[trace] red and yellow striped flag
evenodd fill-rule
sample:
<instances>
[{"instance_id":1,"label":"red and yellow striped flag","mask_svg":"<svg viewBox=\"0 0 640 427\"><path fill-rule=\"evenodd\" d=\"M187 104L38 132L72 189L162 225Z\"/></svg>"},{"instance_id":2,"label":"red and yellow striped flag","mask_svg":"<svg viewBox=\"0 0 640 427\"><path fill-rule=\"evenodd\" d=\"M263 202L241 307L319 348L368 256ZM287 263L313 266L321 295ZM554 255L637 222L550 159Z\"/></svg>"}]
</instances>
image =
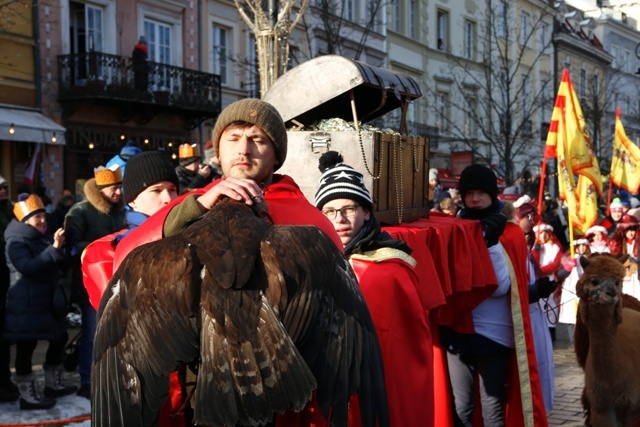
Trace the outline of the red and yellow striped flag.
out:
<instances>
[{"instance_id":1,"label":"red and yellow striped flag","mask_svg":"<svg viewBox=\"0 0 640 427\"><path fill-rule=\"evenodd\" d=\"M555 104L545 148L545 157L557 158L560 197L566 201L571 220L574 226L586 231L593 218L597 218L597 194L602 194L602 180L597 159L594 155L590 140L584 132L585 126L582 110L572 85L568 71L566 68L563 74ZM580 185L577 189L575 175L586 178L579 181ZM581 199L582 196L589 199Z\"/></svg>"},{"instance_id":2,"label":"red and yellow striped flag","mask_svg":"<svg viewBox=\"0 0 640 427\"><path fill-rule=\"evenodd\" d=\"M615 132L611 168L611 173L610 178L615 185L628 191L633 194L637 193L640 187L640 149L627 136L621 121L619 106L616 110Z\"/></svg>"}]
</instances>

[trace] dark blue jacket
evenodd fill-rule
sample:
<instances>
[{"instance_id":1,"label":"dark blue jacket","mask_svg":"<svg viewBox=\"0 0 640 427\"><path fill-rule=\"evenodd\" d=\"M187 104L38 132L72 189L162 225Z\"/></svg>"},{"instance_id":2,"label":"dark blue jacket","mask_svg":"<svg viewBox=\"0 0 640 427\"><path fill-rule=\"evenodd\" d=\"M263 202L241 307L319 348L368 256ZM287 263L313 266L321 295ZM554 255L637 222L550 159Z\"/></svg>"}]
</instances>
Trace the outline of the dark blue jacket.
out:
<instances>
[{"instance_id":1,"label":"dark blue jacket","mask_svg":"<svg viewBox=\"0 0 640 427\"><path fill-rule=\"evenodd\" d=\"M5 252L11 277L6 304L6 318L4 334L4 338L8 340L47 340L54 341L60 339L60 334L66 330L66 318L59 319L54 316L53 309L53 295L59 276L59 264L64 261L64 252L53 247L51 235L47 234L43 235L35 228L25 223L13 219L4 233L6 243Z\"/></svg>"}]
</instances>

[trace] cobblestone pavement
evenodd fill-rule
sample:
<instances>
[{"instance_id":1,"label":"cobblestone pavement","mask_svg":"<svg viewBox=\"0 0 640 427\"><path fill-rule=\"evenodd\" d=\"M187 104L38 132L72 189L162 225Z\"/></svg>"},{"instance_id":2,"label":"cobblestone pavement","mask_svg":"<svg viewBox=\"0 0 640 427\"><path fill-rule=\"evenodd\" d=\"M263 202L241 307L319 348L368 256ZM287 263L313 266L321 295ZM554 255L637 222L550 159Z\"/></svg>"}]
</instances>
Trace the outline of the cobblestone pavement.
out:
<instances>
[{"instance_id":1,"label":"cobblestone pavement","mask_svg":"<svg viewBox=\"0 0 640 427\"><path fill-rule=\"evenodd\" d=\"M580 400L584 383L584 379L582 370L577 364L572 344L570 343L566 325L559 324L557 328L557 338L554 350L555 372L555 384L554 389L555 393L553 410L548 417L548 422L550 427L561 426L584 426L582 407Z\"/></svg>"}]
</instances>

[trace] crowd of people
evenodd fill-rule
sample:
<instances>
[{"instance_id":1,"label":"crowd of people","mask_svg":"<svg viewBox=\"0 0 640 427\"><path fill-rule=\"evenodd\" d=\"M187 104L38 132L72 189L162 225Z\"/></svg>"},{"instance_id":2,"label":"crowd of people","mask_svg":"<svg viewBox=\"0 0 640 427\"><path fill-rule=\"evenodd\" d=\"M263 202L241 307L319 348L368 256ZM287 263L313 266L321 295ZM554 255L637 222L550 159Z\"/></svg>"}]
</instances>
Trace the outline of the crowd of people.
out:
<instances>
[{"instance_id":1,"label":"crowd of people","mask_svg":"<svg viewBox=\"0 0 640 427\"><path fill-rule=\"evenodd\" d=\"M484 266L495 275L495 290L456 324L430 331L430 314L419 295L420 283L412 247L386 233L375 218L373 200L360 171L345 163L340 153L331 150L320 158L319 168L322 174L314 201L307 200L291 177L275 173L287 158L287 134L281 117L271 105L253 98L232 103L219 115L203 160L197 145L181 144L176 168L162 151L142 151L131 141L110 162L96 168L84 185L82 201L66 191L51 211L37 194L22 193L15 202L9 199L8 182L0 176L0 237L2 244L0 303L0 401L19 400L21 409L47 409L56 404L55 398L74 393L91 400L91 375L93 343L100 300L115 269L129 251L143 243L180 233L224 197L250 204L266 201L274 224L313 224L329 235L352 265L373 319L382 352L391 426L420 426L434 413L415 397L430 394L432 335L437 333L445 352L453 425L470 427L482 418L484 425L525 425L529 416L534 425L546 425L546 414L552 409L554 383L553 344L557 322L575 324L575 284L581 273L577 257L591 253L630 254L628 294L639 290L637 274L639 213L623 198L614 199L605 215L583 235L574 236L575 257L570 257L566 215L560 204L545 198L541 217L538 213L538 202L529 195L499 195L496 174L488 167L476 164L466 167L460 177L458 190L443 190L438 183L437 170L430 170L429 200L434 211L480 224L491 265ZM71 278L71 300L83 313L79 364L80 384L64 384L62 358L68 338L65 314L70 301L60 300L60 276ZM184 424L189 413L182 411L185 375L173 377L170 398L158 417L162 425ZM275 425L328 425L311 402L301 413L277 415ZM49 342L43 369L45 386L42 394L32 368L32 356L38 341ZM15 374L10 373L10 345L16 344ZM353 397L350 411L358 412L358 399ZM358 426L359 418L354 416L351 423Z\"/></svg>"}]
</instances>

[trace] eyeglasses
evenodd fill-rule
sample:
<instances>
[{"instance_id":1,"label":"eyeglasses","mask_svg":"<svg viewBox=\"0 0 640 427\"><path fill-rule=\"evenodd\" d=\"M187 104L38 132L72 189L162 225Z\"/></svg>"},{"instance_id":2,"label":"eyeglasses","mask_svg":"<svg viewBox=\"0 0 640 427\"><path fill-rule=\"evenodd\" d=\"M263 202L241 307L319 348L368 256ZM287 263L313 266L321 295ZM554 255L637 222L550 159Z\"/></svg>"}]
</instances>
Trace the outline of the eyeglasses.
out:
<instances>
[{"instance_id":1,"label":"eyeglasses","mask_svg":"<svg viewBox=\"0 0 640 427\"><path fill-rule=\"evenodd\" d=\"M339 209L334 209L330 208L322 210L322 213L330 219L334 219L337 217L337 213L340 212L343 217L351 217L355 216L359 205L348 205L350 206L345 206Z\"/></svg>"}]
</instances>

